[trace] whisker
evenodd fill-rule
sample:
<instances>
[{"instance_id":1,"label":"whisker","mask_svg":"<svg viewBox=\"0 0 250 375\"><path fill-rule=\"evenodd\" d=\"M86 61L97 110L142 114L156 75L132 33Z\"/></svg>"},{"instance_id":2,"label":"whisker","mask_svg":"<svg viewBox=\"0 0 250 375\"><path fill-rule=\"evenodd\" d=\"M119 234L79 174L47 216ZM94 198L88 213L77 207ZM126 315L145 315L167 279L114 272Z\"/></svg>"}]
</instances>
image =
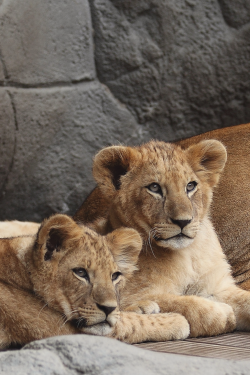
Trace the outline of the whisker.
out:
<instances>
[{"instance_id":1,"label":"whisker","mask_svg":"<svg viewBox=\"0 0 250 375\"><path fill-rule=\"evenodd\" d=\"M150 234L151 230L150 229L148 239L150 248L152 253L155 258L156 258L155 254L154 254L150 240Z\"/></svg>"},{"instance_id":2,"label":"whisker","mask_svg":"<svg viewBox=\"0 0 250 375\"><path fill-rule=\"evenodd\" d=\"M48 307L48 303L45 303L45 304L40 310L38 314L38 318L39 318L42 311L47 305Z\"/></svg>"},{"instance_id":3,"label":"whisker","mask_svg":"<svg viewBox=\"0 0 250 375\"><path fill-rule=\"evenodd\" d=\"M77 322L77 328L79 328L80 324L80 323L86 318L82 317L78 319Z\"/></svg>"},{"instance_id":4,"label":"whisker","mask_svg":"<svg viewBox=\"0 0 250 375\"><path fill-rule=\"evenodd\" d=\"M79 310L72 310L69 315L68 317L64 314L62 314L62 317L58 320L61 320L62 318L63 321L61 325L60 324L60 329L71 319L73 314L77 312Z\"/></svg>"},{"instance_id":5,"label":"whisker","mask_svg":"<svg viewBox=\"0 0 250 375\"><path fill-rule=\"evenodd\" d=\"M144 240L145 247L144 247L146 255L147 255L147 254L148 248L147 250L148 246L148 240Z\"/></svg>"},{"instance_id":6,"label":"whisker","mask_svg":"<svg viewBox=\"0 0 250 375\"><path fill-rule=\"evenodd\" d=\"M74 302L75 303L79 301L82 297L82 293Z\"/></svg>"},{"instance_id":7,"label":"whisker","mask_svg":"<svg viewBox=\"0 0 250 375\"><path fill-rule=\"evenodd\" d=\"M62 322L59 326L59 333L63 327L67 322L68 321L67 317L63 314L62 315L59 319L58 322L58 324L61 320Z\"/></svg>"}]
</instances>

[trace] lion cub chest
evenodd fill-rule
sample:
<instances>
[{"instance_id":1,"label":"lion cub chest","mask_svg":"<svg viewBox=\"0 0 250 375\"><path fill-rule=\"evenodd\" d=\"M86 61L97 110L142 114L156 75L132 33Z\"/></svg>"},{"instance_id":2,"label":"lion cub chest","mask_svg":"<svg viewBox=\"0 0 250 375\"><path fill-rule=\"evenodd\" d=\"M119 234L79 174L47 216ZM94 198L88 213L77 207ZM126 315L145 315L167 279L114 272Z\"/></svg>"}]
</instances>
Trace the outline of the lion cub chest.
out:
<instances>
[{"instance_id":1,"label":"lion cub chest","mask_svg":"<svg viewBox=\"0 0 250 375\"><path fill-rule=\"evenodd\" d=\"M207 298L212 298L221 279L221 275L227 275L230 279L230 270L210 221L206 220L205 230L198 234L194 242L190 246L180 250L172 251L166 249L164 253L156 247L153 248L154 254L143 251L139 259L139 270L134 274L134 278L130 282L125 291L126 297L131 293L141 297L141 293L146 293L153 290L155 294L164 294L168 293L178 295L195 295Z\"/></svg>"}]
</instances>

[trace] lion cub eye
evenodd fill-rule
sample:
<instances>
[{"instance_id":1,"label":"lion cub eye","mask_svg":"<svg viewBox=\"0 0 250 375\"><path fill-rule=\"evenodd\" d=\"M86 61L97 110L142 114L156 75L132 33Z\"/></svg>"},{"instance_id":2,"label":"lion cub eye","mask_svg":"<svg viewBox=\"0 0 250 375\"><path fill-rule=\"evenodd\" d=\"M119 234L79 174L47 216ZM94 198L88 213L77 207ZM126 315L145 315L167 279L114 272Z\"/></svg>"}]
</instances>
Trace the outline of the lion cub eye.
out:
<instances>
[{"instance_id":1,"label":"lion cub eye","mask_svg":"<svg viewBox=\"0 0 250 375\"><path fill-rule=\"evenodd\" d=\"M87 272L84 268L74 268L73 271L78 277L83 278L89 281L89 276Z\"/></svg>"},{"instance_id":2,"label":"lion cub eye","mask_svg":"<svg viewBox=\"0 0 250 375\"><path fill-rule=\"evenodd\" d=\"M197 182L193 181L191 182L189 182L186 187L186 191L189 192L193 191L197 185Z\"/></svg>"},{"instance_id":3,"label":"lion cub eye","mask_svg":"<svg viewBox=\"0 0 250 375\"><path fill-rule=\"evenodd\" d=\"M159 184L157 183L151 183L151 184L147 186L148 187L146 188L152 192L162 195L162 190Z\"/></svg>"},{"instance_id":4,"label":"lion cub eye","mask_svg":"<svg viewBox=\"0 0 250 375\"><path fill-rule=\"evenodd\" d=\"M114 281L118 279L121 274L122 276L122 273L120 272L116 272L112 274L112 281Z\"/></svg>"}]
</instances>

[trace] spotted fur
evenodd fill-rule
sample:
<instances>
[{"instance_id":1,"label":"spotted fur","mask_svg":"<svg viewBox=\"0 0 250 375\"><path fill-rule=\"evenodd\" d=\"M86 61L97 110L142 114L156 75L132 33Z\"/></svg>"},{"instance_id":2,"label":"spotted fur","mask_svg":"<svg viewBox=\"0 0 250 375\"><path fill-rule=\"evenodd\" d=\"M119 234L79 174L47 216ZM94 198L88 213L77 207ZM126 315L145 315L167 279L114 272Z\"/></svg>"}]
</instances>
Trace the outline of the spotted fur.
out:
<instances>
[{"instance_id":1,"label":"spotted fur","mask_svg":"<svg viewBox=\"0 0 250 375\"><path fill-rule=\"evenodd\" d=\"M0 347L4 348L13 343L24 344L33 340L61 334L85 333L109 336L130 343L139 342L149 340L159 341L184 338L189 335L189 326L185 318L178 314L139 315L133 312L120 312L119 305L119 299L120 293L126 281L132 278L142 244L140 236L135 230L126 228L118 229L104 237L85 227L79 226L69 217L65 215L55 215L43 222L36 236L27 236L0 240ZM153 312L158 305L149 301L144 301L144 312L147 308L149 313Z\"/></svg>"}]
</instances>

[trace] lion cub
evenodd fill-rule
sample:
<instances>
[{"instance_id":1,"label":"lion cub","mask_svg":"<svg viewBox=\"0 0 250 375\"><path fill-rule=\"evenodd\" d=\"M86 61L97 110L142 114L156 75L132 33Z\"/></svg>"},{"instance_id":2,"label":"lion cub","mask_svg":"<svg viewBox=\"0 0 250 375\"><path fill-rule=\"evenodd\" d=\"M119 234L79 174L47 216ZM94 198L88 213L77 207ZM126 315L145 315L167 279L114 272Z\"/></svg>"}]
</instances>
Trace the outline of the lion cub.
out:
<instances>
[{"instance_id":1,"label":"lion cub","mask_svg":"<svg viewBox=\"0 0 250 375\"><path fill-rule=\"evenodd\" d=\"M185 318L178 314L167 314L141 315L134 313L119 312L118 304L120 291L124 287L126 279L131 278L135 269L142 242L140 236L135 230L125 228L117 230L104 237L85 227L80 227L69 217L65 215L55 215L43 222L36 236L28 236L5 239L0 239L0 347L4 348L13 343L25 344L33 340L61 334L85 333L110 336L129 343L151 340L159 341L186 338L189 333L189 326ZM157 306L154 302L153 307Z\"/></svg>"},{"instance_id":2,"label":"lion cub","mask_svg":"<svg viewBox=\"0 0 250 375\"><path fill-rule=\"evenodd\" d=\"M80 223L86 223L96 230L104 234L120 227L132 227L139 232L144 241L138 264L139 269L125 288L121 297L121 308L136 312L143 311L141 306L144 299L154 301L159 305L161 312L174 312L182 314L188 320L192 337L216 335L237 329L250 331L250 293L240 289L235 285L229 266L211 222L209 213L214 189L218 182L226 162L227 154L223 144L215 140L205 140L184 149L174 144L154 141L135 147L114 146L103 149L94 157L93 173L99 187L90 196L76 214L75 219ZM241 183L236 179L235 184Z\"/></svg>"}]
</instances>

